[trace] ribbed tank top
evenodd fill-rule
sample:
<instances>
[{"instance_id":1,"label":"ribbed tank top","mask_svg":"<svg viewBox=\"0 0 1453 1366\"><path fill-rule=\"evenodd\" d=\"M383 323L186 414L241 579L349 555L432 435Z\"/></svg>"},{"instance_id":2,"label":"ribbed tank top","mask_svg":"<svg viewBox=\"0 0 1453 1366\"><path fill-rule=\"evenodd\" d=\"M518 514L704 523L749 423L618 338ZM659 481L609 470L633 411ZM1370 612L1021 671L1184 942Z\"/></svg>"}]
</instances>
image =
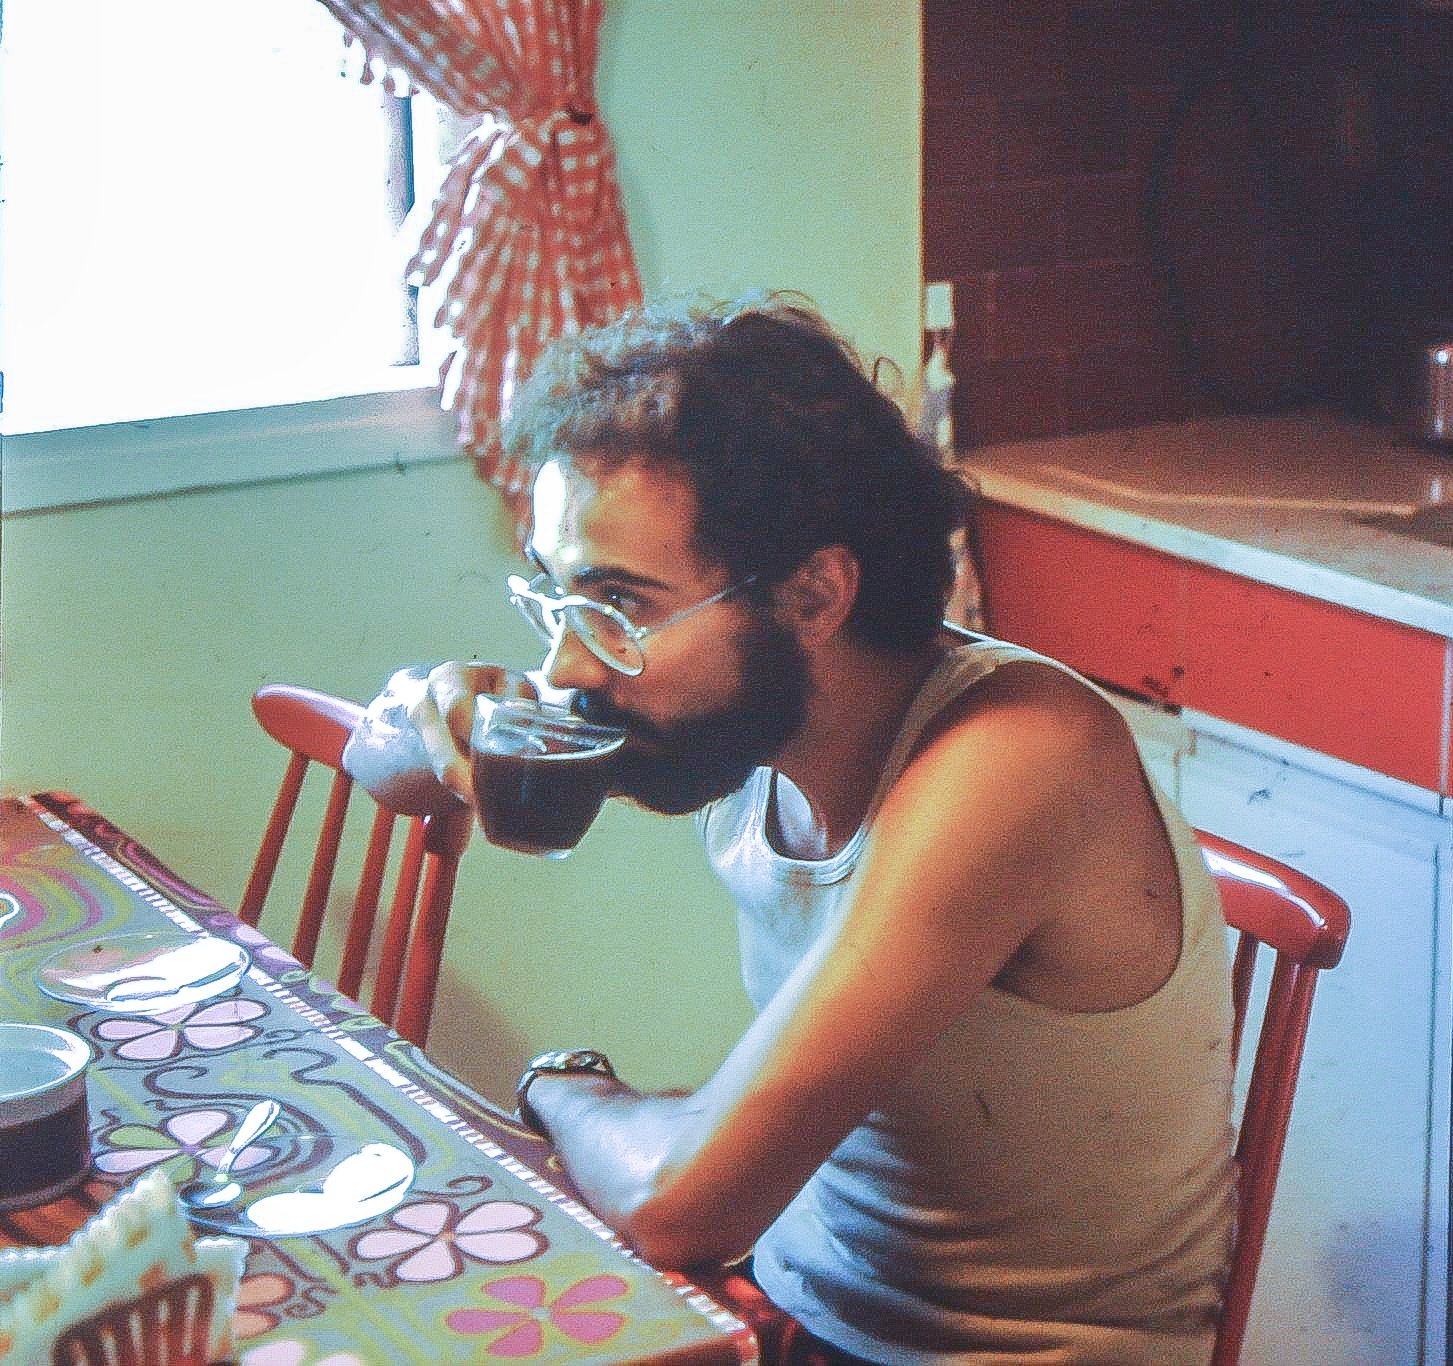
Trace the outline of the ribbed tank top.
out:
<instances>
[{"instance_id":1,"label":"ribbed tank top","mask_svg":"<svg viewBox=\"0 0 1453 1366\"><path fill-rule=\"evenodd\" d=\"M873 1113L840 1144L753 1249L755 1274L772 1299L824 1339L857 1356L886 1363L1033 1363L1040 1366L1177 1366L1208 1362L1231 1239L1234 1184L1230 1119L1230 996L1227 942L1219 900L1191 828L1145 773L1174 850L1183 910L1181 955L1171 976L1151 997L1124 1009L1084 1013L1047 1007L991 987L966 997L961 1015ZM906 716L862 828L835 855L818 861L783 857L767 841L771 770L764 769L700 817L709 857L737 904L745 988L762 1009L852 889L868 825L927 724L955 699L1006 662L1034 660L1079 677L1057 662L1005 643L985 640L953 648L930 675Z\"/></svg>"}]
</instances>

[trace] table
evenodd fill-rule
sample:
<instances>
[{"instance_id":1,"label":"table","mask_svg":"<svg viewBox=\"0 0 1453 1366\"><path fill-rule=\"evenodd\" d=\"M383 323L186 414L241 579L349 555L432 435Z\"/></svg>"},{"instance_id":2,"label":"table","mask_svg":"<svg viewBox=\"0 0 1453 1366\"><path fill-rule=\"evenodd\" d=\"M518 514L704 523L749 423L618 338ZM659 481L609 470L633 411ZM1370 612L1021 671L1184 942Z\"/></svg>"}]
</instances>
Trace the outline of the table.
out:
<instances>
[{"instance_id":1,"label":"table","mask_svg":"<svg viewBox=\"0 0 1453 1366\"><path fill-rule=\"evenodd\" d=\"M681 1278L652 1269L574 1197L548 1145L208 896L180 879L139 844L74 796L0 797L0 1017L65 1026L89 1039L99 1054L90 1079L94 1174L77 1192L37 1209L0 1215L0 1246L59 1243L122 1186L143 1172L164 1168L178 1185L207 1170L201 1156L222 1146L259 1093L282 1103L281 1125L385 1140L405 1150L418 1165L414 1183L398 1207L363 1224L321 1235L251 1242L234 1324L241 1366L354 1366L513 1360L536 1362L654 1362L685 1366L756 1362L756 1342L746 1323ZM220 996L153 1015L116 1014L52 1001L33 986L33 970L53 951L86 936L170 928L206 931L248 947L253 961L242 981Z\"/></svg>"}]
</instances>

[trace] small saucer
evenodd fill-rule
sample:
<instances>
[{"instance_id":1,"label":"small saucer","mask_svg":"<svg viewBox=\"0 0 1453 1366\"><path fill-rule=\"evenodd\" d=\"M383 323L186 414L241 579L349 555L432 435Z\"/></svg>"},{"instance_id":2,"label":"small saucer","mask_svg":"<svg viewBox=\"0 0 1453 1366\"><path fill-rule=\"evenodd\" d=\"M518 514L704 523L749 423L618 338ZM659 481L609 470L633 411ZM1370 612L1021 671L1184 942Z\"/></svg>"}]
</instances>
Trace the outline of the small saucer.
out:
<instances>
[{"instance_id":1,"label":"small saucer","mask_svg":"<svg viewBox=\"0 0 1453 1366\"><path fill-rule=\"evenodd\" d=\"M231 1179L241 1188L233 1201L219 1207L184 1207L188 1218L199 1226L249 1238L277 1238L318 1234L363 1223L396 1207L413 1183L416 1165L406 1153L392 1144L351 1135L320 1133L268 1133L253 1146L267 1149L269 1155L240 1172L234 1169Z\"/></svg>"},{"instance_id":2,"label":"small saucer","mask_svg":"<svg viewBox=\"0 0 1453 1366\"><path fill-rule=\"evenodd\" d=\"M231 989L241 978L252 960L247 950L227 940L208 935L177 931L101 936L68 946L48 958L37 971L38 989L54 999L118 1013L149 1015L213 997Z\"/></svg>"}]
</instances>

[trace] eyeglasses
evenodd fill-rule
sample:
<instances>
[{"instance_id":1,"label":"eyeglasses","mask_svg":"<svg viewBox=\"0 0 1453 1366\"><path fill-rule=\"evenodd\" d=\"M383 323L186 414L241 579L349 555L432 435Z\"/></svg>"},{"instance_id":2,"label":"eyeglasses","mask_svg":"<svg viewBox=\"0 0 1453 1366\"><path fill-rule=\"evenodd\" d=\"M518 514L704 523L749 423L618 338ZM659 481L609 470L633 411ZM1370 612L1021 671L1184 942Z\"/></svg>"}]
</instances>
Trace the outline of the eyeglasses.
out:
<instances>
[{"instance_id":1,"label":"eyeglasses","mask_svg":"<svg viewBox=\"0 0 1453 1366\"><path fill-rule=\"evenodd\" d=\"M543 639L554 648L568 628L597 658L611 668L628 676L640 675L645 666L643 641L701 610L723 600L757 581L756 573L704 599L682 609L651 627L636 626L619 608L579 595L562 593L548 574L542 573L527 581L523 576L512 574L506 579L510 600Z\"/></svg>"}]
</instances>

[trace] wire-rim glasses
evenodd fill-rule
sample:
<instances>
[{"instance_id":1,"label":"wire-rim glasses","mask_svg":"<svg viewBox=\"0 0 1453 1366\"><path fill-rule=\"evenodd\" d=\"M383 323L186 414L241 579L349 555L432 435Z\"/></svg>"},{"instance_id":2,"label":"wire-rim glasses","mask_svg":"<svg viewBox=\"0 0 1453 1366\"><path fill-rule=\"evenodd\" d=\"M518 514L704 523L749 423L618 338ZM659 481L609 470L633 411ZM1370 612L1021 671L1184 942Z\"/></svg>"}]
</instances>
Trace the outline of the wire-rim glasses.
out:
<instances>
[{"instance_id":1,"label":"wire-rim glasses","mask_svg":"<svg viewBox=\"0 0 1453 1366\"><path fill-rule=\"evenodd\" d=\"M507 586L510 600L546 643L554 648L567 629L573 632L595 657L612 669L631 677L641 674L645 666L643 641L693 614L728 598L756 581L759 575L752 574L648 627L637 626L618 608L581 595L563 593L548 574L542 572L528 580L517 574L508 575Z\"/></svg>"}]
</instances>

